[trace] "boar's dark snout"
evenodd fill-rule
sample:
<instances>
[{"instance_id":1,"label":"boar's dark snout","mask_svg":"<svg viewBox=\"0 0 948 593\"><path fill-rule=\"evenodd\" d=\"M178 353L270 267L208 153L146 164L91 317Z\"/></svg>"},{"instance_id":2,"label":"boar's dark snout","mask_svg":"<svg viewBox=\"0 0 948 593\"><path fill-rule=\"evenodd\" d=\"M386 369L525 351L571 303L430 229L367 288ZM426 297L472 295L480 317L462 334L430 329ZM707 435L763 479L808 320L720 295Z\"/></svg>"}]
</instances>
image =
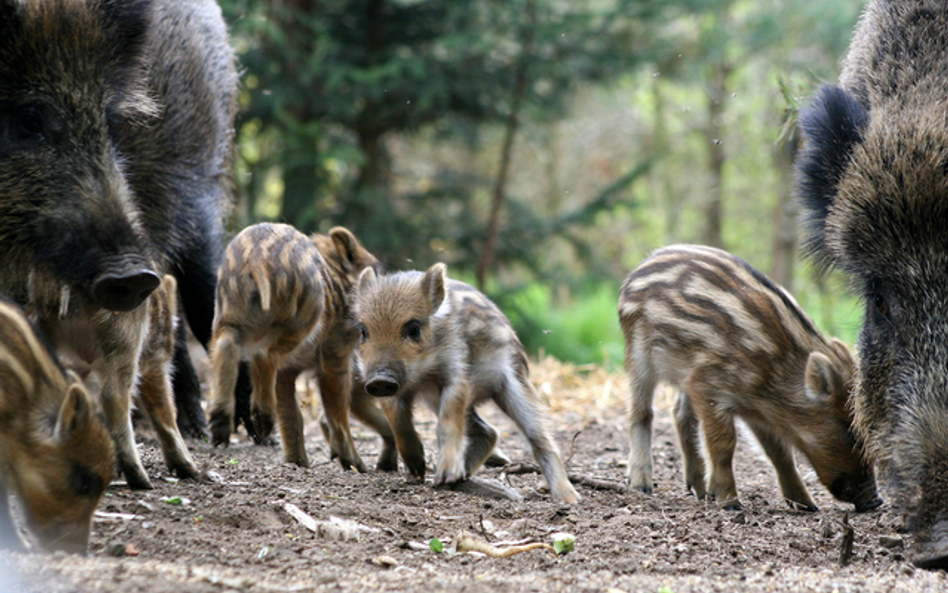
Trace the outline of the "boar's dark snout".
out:
<instances>
[{"instance_id":1,"label":"boar's dark snout","mask_svg":"<svg viewBox=\"0 0 948 593\"><path fill-rule=\"evenodd\" d=\"M129 311L139 306L159 285L161 280L158 274L149 267L142 265L125 265L109 269L99 275L93 283L93 297L99 306L112 311Z\"/></svg>"},{"instance_id":2,"label":"boar's dark snout","mask_svg":"<svg viewBox=\"0 0 948 593\"><path fill-rule=\"evenodd\" d=\"M394 395L400 390L400 384L390 373L380 372L372 377L365 385L365 391L370 395L376 397L386 397Z\"/></svg>"}]
</instances>

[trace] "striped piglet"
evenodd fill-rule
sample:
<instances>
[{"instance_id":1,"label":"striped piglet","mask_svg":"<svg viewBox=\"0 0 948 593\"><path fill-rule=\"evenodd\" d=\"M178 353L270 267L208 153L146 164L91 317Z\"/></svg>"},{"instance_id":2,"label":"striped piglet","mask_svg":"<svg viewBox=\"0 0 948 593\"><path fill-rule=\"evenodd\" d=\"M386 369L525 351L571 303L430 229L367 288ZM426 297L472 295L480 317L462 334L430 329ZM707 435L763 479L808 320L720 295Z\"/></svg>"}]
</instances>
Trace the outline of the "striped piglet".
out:
<instances>
[{"instance_id":1,"label":"striped piglet","mask_svg":"<svg viewBox=\"0 0 948 593\"><path fill-rule=\"evenodd\" d=\"M750 428L775 467L783 496L791 506L817 510L795 466L792 451L796 448L810 461L823 485L839 500L854 503L858 512L879 506L873 470L864 460L852 431L852 416L847 403L855 363L847 347L837 339L826 340L792 297L784 290L746 262L726 252L711 247L680 245L659 249L629 274L621 288L618 309L626 345L626 364L630 387L630 453L628 471L629 485L648 494L652 491L651 431L653 391L659 382L670 384L680 391L673 411L684 460L686 486L700 498L715 498L725 509L740 509L732 465L736 441L735 418L741 418ZM711 466L707 484L698 435L700 421Z\"/></svg>"}]
</instances>

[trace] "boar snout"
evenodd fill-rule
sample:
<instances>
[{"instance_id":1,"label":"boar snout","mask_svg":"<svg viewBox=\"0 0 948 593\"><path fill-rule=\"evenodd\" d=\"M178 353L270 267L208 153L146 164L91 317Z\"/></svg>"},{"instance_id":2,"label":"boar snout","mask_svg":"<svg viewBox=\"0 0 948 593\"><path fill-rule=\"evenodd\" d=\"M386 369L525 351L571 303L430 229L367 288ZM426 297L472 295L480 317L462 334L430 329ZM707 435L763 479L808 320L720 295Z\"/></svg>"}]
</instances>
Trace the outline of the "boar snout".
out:
<instances>
[{"instance_id":1,"label":"boar snout","mask_svg":"<svg viewBox=\"0 0 948 593\"><path fill-rule=\"evenodd\" d=\"M115 311L129 311L138 307L159 286L161 279L158 274L142 262L130 261L120 265L110 267L104 272L98 275L93 283L93 297L98 305L108 310Z\"/></svg>"},{"instance_id":2,"label":"boar snout","mask_svg":"<svg viewBox=\"0 0 948 593\"><path fill-rule=\"evenodd\" d=\"M400 383L393 372L388 369L380 369L371 375L365 385L365 392L374 397L388 397L397 394L401 387Z\"/></svg>"}]
</instances>

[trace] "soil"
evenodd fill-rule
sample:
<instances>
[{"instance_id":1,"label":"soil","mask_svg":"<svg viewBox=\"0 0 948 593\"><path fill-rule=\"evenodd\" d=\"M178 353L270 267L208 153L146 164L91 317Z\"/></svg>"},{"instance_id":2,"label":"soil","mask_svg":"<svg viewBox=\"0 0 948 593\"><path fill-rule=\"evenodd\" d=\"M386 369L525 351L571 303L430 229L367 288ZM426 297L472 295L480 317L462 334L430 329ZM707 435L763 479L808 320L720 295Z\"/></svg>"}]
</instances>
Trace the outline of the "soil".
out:
<instances>
[{"instance_id":1,"label":"soil","mask_svg":"<svg viewBox=\"0 0 948 593\"><path fill-rule=\"evenodd\" d=\"M196 593L347 591L645 591L659 593L702 591L948 591L945 572L917 570L908 562L910 537L899 532L900 518L888 505L867 514L851 514L852 506L834 501L808 466L800 464L806 483L821 510L813 513L792 510L782 501L770 463L744 433L734 463L743 511L726 511L686 493L667 396L657 402L653 446L656 488L652 495L622 489L628 445L621 394L609 393L618 376L609 378L604 398L571 402L571 390L559 393L553 416L559 442L571 474L597 486L577 485L584 500L572 507L552 502L540 475L485 467L477 476L508 483L525 498L517 503L410 482L405 474L346 472L329 460L328 449L311 414L307 427L307 446L313 466L305 469L283 464L280 446L255 446L240 432L226 449L191 441L193 457L218 481L178 481L168 476L155 441L140 430L141 452L155 489L132 492L121 481L112 484L99 505L88 555L0 553L0 592L40 593L105 592ZM489 542L527 538L551 544L553 533L567 532L575 536L575 550L558 556L542 548L502 558L450 551L461 529ZM501 448L515 461L532 461L524 439L512 424L492 406L483 407L487 418L502 431ZM357 447L368 464L379 448L377 436L353 423ZM434 457L434 417L418 414L431 468ZM848 565L840 565L846 515L854 537ZM293 516L294 506L318 523L314 532ZM431 550L432 537L445 545L440 553Z\"/></svg>"}]
</instances>

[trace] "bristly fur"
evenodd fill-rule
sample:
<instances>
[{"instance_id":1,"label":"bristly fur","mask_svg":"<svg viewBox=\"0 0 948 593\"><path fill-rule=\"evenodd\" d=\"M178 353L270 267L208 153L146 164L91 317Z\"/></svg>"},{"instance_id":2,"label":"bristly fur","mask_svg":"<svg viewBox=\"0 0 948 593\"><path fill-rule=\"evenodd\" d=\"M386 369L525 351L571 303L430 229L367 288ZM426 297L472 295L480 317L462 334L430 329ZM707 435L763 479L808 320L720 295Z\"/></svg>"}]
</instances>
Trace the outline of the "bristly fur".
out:
<instances>
[{"instance_id":1,"label":"bristly fur","mask_svg":"<svg viewBox=\"0 0 948 593\"><path fill-rule=\"evenodd\" d=\"M948 481L939 478L948 464L948 318L944 310L948 291L948 73L948 4L942 0L874 0L868 5L858 25L843 68L832 111L818 108L827 102L823 93L816 103L818 107L802 115L804 140L815 147L801 155L801 196L807 222L807 242L816 258L845 272L866 304L858 345L860 359L851 400L856 431L866 442L867 453L882 471L909 526L923 539L928 533L948 538ZM945 540L922 550L915 560L920 566L947 566ZM830 142L833 126L845 130L843 143ZM858 108L864 109L869 119L859 127Z\"/></svg>"},{"instance_id":2,"label":"bristly fur","mask_svg":"<svg viewBox=\"0 0 948 593\"><path fill-rule=\"evenodd\" d=\"M862 132L869 120L869 113L841 88L834 86L823 86L808 106L800 112L799 125L805 140L796 164L798 189L803 205L801 220L804 228L804 248L807 254L815 259L820 268L826 270L833 262L825 241L825 224L840 180L849 164L852 147L862 141Z\"/></svg>"}]
</instances>

